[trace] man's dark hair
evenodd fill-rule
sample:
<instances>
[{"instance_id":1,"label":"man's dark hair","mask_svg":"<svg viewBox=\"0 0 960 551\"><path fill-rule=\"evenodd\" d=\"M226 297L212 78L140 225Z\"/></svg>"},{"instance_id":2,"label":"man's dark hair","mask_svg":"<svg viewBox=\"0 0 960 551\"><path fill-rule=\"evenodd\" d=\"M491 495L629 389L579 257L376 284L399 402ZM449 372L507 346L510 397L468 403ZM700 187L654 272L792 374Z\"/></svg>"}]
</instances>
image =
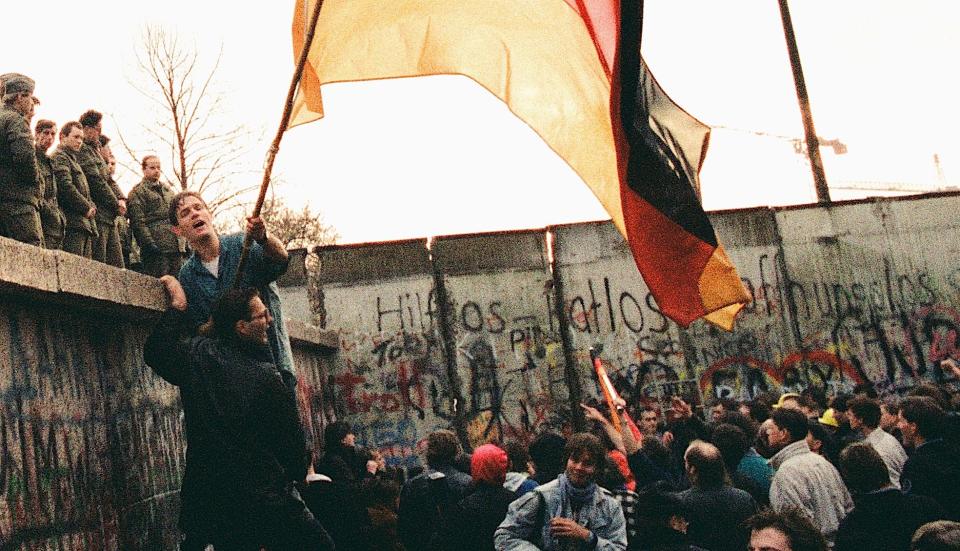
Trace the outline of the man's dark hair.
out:
<instances>
[{"instance_id":1,"label":"man's dark hair","mask_svg":"<svg viewBox=\"0 0 960 551\"><path fill-rule=\"evenodd\" d=\"M879 425L881 414L879 403L875 400L862 395L853 397L848 403L849 412L858 417L869 429L876 429Z\"/></svg>"},{"instance_id":2,"label":"man's dark hair","mask_svg":"<svg viewBox=\"0 0 960 551\"><path fill-rule=\"evenodd\" d=\"M730 472L734 472L742 459L750 447L750 440L744 431L738 426L728 423L721 423L715 427L711 435L711 442L717 447L723 459L724 464Z\"/></svg>"},{"instance_id":3,"label":"man's dark hair","mask_svg":"<svg viewBox=\"0 0 960 551\"><path fill-rule=\"evenodd\" d=\"M428 466L434 469L453 466L454 462L461 450L459 442L456 435L452 431L446 430L437 430L429 434L427 438L427 443L426 458Z\"/></svg>"},{"instance_id":4,"label":"man's dark hair","mask_svg":"<svg viewBox=\"0 0 960 551\"><path fill-rule=\"evenodd\" d=\"M870 444L859 442L848 446L840 453L840 470L847 485L852 493L862 494L878 490L890 484L889 472L880 455Z\"/></svg>"},{"instance_id":5,"label":"man's dark hair","mask_svg":"<svg viewBox=\"0 0 960 551\"><path fill-rule=\"evenodd\" d=\"M798 441L805 438L808 432L808 421L801 411L785 408L778 408L772 412L771 417L778 428L785 430L789 433L791 443Z\"/></svg>"},{"instance_id":6,"label":"man's dark hair","mask_svg":"<svg viewBox=\"0 0 960 551\"><path fill-rule=\"evenodd\" d=\"M55 122L51 120L47 119L39 119L35 126L35 133L39 134L41 132L48 129L53 128L56 126Z\"/></svg>"},{"instance_id":7,"label":"man's dark hair","mask_svg":"<svg viewBox=\"0 0 960 551\"><path fill-rule=\"evenodd\" d=\"M694 441L687 449L684 456L685 461L694 471L694 486L703 489L715 489L724 486L727 481L727 477L722 456L716 446L702 441Z\"/></svg>"},{"instance_id":8,"label":"man's dark hair","mask_svg":"<svg viewBox=\"0 0 960 551\"><path fill-rule=\"evenodd\" d=\"M825 538L806 515L798 508L788 507L779 512L767 508L746 520L746 526L753 532L759 531L770 528L780 532L786 537L789 542L791 551L828 551L828 544Z\"/></svg>"},{"instance_id":9,"label":"man's dark hair","mask_svg":"<svg viewBox=\"0 0 960 551\"><path fill-rule=\"evenodd\" d=\"M351 426L347 423L343 421L337 421L327 425L324 429L324 449L328 451L342 446L341 441L352 432Z\"/></svg>"},{"instance_id":10,"label":"man's dark hair","mask_svg":"<svg viewBox=\"0 0 960 551\"><path fill-rule=\"evenodd\" d=\"M557 434L549 432L545 432L536 436L529 446L529 455L536 469L539 480L540 475L545 474L549 476L557 475L564 470L564 465L566 460L565 449L567 443L565 438Z\"/></svg>"},{"instance_id":11,"label":"man's dark hair","mask_svg":"<svg viewBox=\"0 0 960 551\"><path fill-rule=\"evenodd\" d=\"M831 402L831 406L834 410L834 411L842 413L848 411L848 404L851 398L850 394L837 394Z\"/></svg>"},{"instance_id":12,"label":"man's dark hair","mask_svg":"<svg viewBox=\"0 0 960 551\"><path fill-rule=\"evenodd\" d=\"M895 397L888 397L883 399L882 403L882 407L886 410L888 414L895 416L899 414L900 408L900 400Z\"/></svg>"},{"instance_id":13,"label":"man's dark hair","mask_svg":"<svg viewBox=\"0 0 960 551\"><path fill-rule=\"evenodd\" d=\"M761 423L769 418L772 410L771 405L762 399L758 398L745 403L745 404L748 409L750 418L754 420L757 423Z\"/></svg>"},{"instance_id":14,"label":"man's dark hair","mask_svg":"<svg viewBox=\"0 0 960 551\"><path fill-rule=\"evenodd\" d=\"M80 116L79 121L82 127L94 127L102 121L103 115L99 112L91 109L85 112Z\"/></svg>"},{"instance_id":15,"label":"man's dark hair","mask_svg":"<svg viewBox=\"0 0 960 551\"><path fill-rule=\"evenodd\" d=\"M599 475L604 468L607 451L599 439L595 435L588 433L576 433L567 442L565 448L565 454L567 458L571 458L579 460L584 459L597 468L597 475Z\"/></svg>"},{"instance_id":16,"label":"man's dark hair","mask_svg":"<svg viewBox=\"0 0 960 551\"><path fill-rule=\"evenodd\" d=\"M107 136L103 134L101 134L98 139L99 143L101 147L107 146L110 143L111 139Z\"/></svg>"},{"instance_id":17,"label":"man's dark hair","mask_svg":"<svg viewBox=\"0 0 960 551\"><path fill-rule=\"evenodd\" d=\"M826 426L815 419L808 419L808 432L813 439L821 442L821 455L827 459L832 465L837 466L839 459L839 444L833 434L828 430Z\"/></svg>"},{"instance_id":18,"label":"man's dark hair","mask_svg":"<svg viewBox=\"0 0 960 551\"><path fill-rule=\"evenodd\" d=\"M731 424L740 428L747 436L754 436L757 434L758 426L751 418L737 411L725 411L719 418L719 424Z\"/></svg>"},{"instance_id":19,"label":"man's dark hair","mask_svg":"<svg viewBox=\"0 0 960 551\"><path fill-rule=\"evenodd\" d=\"M731 398L727 397L717 398L714 405L718 405L722 407L725 412L737 411L739 406L739 402Z\"/></svg>"},{"instance_id":20,"label":"man's dark hair","mask_svg":"<svg viewBox=\"0 0 960 551\"><path fill-rule=\"evenodd\" d=\"M813 396L809 395L801 395L799 401L801 408L806 408L811 411L821 413L824 409L820 404Z\"/></svg>"},{"instance_id":21,"label":"man's dark hair","mask_svg":"<svg viewBox=\"0 0 960 551\"><path fill-rule=\"evenodd\" d=\"M527 472L527 463L531 460L527 450L527 446L516 440L507 442L503 445L503 449L507 453L508 459L508 471L513 472Z\"/></svg>"},{"instance_id":22,"label":"man's dark hair","mask_svg":"<svg viewBox=\"0 0 960 551\"><path fill-rule=\"evenodd\" d=\"M941 436L946 415L936 400L927 396L911 396L904 399L900 405L900 415L909 422L917 424L917 431L924 440L931 440Z\"/></svg>"},{"instance_id":23,"label":"man's dark hair","mask_svg":"<svg viewBox=\"0 0 960 551\"><path fill-rule=\"evenodd\" d=\"M251 287L237 289L231 289L227 291L214 303L211 314L213 321L214 332L219 338L228 339L235 337L235 326L238 321L249 321L251 317L250 302L259 295L258 289Z\"/></svg>"},{"instance_id":24,"label":"man's dark hair","mask_svg":"<svg viewBox=\"0 0 960 551\"><path fill-rule=\"evenodd\" d=\"M666 481L659 481L639 491L636 500L636 510L639 534L657 533L664 527L668 526L671 517L684 517L684 509L682 500L674 493L674 489Z\"/></svg>"},{"instance_id":25,"label":"man's dark hair","mask_svg":"<svg viewBox=\"0 0 960 551\"><path fill-rule=\"evenodd\" d=\"M604 457L604 467L602 470L602 475L595 480L599 486L612 492L623 488L626 482L626 478L619 469L615 461L609 457Z\"/></svg>"},{"instance_id":26,"label":"man's dark hair","mask_svg":"<svg viewBox=\"0 0 960 551\"><path fill-rule=\"evenodd\" d=\"M171 201L168 212L168 218L172 226L177 226L179 222L178 215L178 211L185 198L190 197L194 197L201 201L206 207L206 204L202 197L198 192L190 190L178 192Z\"/></svg>"},{"instance_id":27,"label":"man's dark hair","mask_svg":"<svg viewBox=\"0 0 960 551\"><path fill-rule=\"evenodd\" d=\"M924 382L911 389L907 396L924 396L929 397L936 401L940 408L946 411L950 411L950 396L946 391L936 384L928 382Z\"/></svg>"},{"instance_id":28,"label":"man's dark hair","mask_svg":"<svg viewBox=\"0 0 960 551\"><path fill-rule=\"evenodd\" d=\"M372 477L364 480L361 487L361 493L365 507L379 507L392 510L396 507L396 501L399 496L400 488L396 481L376 477Z\"/></svg>"},{"instance_id":29,"label":"man's dark hair","mask_svg":"<svg viewBox=\"0 0 960 551\"><path fill-rule=\"evenodd\" d=\"M877 392L872 382L864 382L856 385L853 390L854 395L862 395L872 399L876 399L879 397Z\"/></svg>"},{"instance_id":30,"label":"man's dark hair","mask_svg":"<svg viewBox=\"0 0 960 551\"><path fill-rule=\"evenodd\" d=\"M910 551L957 551L960 547L960 523L946 520L939 520L922 525L915 533L911 542Z\"/></svg>"},{"instance_id":31,"label":"man's dark hair","mask_svg":"<svg viewBox=\"0 0 960 551\"><path fill-rule=\"evenodd\" d=\"M71 133L74 128L82 128L79 122L75 121L70 121L65 123L61 129L59 134L61 138L66 137Z\"/></svg>"},{"instance_id":32,"label":"man's dark hair","mask_svg":"<svg viewBox=\"0 0 960 551\"><path fill-rule=\"evenodd\" d=\"M656 465L667 471L672 468L671 461L671 452L658 438L648 437L644 437L641 446L642 453L647 457Z\"/></svg>"},{"instance_id":33,"label":"man's dark hair","mask_svg":"<svg viewBox=\"0 0 960 551\"><path fill-rule=\"evenodd\" d=\"M828 401L826 394L823 389L813 387L809 387L800 392L801 399L801 403L811 409L815 408L821 411L827 409Z\"/></svg>"}]
</instances>

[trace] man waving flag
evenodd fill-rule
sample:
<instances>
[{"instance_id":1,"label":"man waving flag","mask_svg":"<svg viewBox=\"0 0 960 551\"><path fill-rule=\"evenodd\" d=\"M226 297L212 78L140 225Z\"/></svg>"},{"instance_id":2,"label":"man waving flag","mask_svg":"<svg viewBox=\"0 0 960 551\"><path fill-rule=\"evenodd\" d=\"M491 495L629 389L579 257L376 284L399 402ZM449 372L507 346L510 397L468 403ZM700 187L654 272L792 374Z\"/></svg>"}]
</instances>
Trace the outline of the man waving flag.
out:
<instances>
[{"instance_id":1,"label":"man waving flag","mask_svg":"<svg viewBox=\"0 0 960 551\"><path fill-rule=\"evenodd\" d=\"M662 311L684 327L701 317L728 330L749 297L700 204L695 191L710 129L675 105L656 83L640 56L642 0L344 0L324 0L291 118L291 127L323 117L320 84L443 74L466 75L502 100L574 169L595 194L627 241L639 269ZM306 29L306 16L318 0L297 0L292 29L294 52L298 57Z\"/></svg>"}]
</instances>

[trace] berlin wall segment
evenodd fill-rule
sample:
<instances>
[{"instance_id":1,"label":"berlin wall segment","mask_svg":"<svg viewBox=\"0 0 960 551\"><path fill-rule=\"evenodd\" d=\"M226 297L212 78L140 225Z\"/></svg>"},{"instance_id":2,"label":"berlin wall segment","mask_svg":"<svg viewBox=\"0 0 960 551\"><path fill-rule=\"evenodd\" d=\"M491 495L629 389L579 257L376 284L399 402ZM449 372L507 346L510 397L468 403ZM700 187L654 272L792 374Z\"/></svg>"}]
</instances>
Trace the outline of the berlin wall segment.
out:
<instances>
[{"instance_id":1,"label":"berlin wall segment","mask_svg":"<svg viewBox=\"0 0 960 551\"><path fill-rule=\"evenodd\" d=\"M163 497L178 489L184 449L179 403L174 390L154 377L143 363L138 344L146 337L146 327L74 312L66 308L6 298L0 304L0 378L3 382L3 411L0 415L0 549L137 549L155 547L174 548L176 500Z\"/></svg>"},{"instance_id":2,"label":"berlin wall segment","mask_svg":"<svg viewBox=\"0 0 960 551\"><path fill-rule=\"evenodd\" d=\"M778 392L813 385L834 393L868 380L885 392L901 392L922 379L942 377L936 362L957 353L960 324L960 252L956 243L957 230L937 214L960 207L960 199L955 195L900 201L868 201L836 206L827 214L819 207L753 210L713 215L719 234L754 301L746 307L730 334L698 321L686 330L667 320L645 286L622 239L608 222L554 227L554 273L546 269L461 269L440 279L448 298L450 330L455 338L455 358L464 404L457 405L468 421L470 438L519 435L528 429L562 426L566 412L530 409L531 404L569 404L559 399L573 383L555 367L572 360L585 393L597 395L589 362L589 347L597 348L615 383L627 399L665 404L674 393L700 403L720 395L746 399L765 391ZM394 463L405 462L430 429L449 425L456 417L445 399L444 352L435 280L426 275L417 280L390 278L354 286L348 282L322 288L328 321L347 337L340 346L354 351L363 340L363 357L349 357L360 371L341 371L335 399L371 442L384 446ZM339 313L357 309L369 312L360 324ZM470 245L471 254L497 254ZM419 357L415 370L401 363ZM572 359L563 356L564 339ZM559 305L554 289L562 289Z\"/></svg>"}]
</instances>

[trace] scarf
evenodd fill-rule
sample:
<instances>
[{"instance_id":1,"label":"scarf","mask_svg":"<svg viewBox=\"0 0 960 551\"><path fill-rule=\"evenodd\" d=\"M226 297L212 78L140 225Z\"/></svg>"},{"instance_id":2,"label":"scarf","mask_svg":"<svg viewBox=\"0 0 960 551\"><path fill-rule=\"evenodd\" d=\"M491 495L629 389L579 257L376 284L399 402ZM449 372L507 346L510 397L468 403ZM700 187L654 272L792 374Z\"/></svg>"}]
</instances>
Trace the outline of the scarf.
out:
<instances>
[{"instance_id":1,"label":"scarf","mask_svg":"<svg viewBox=\"0 0 960 551\"><path fill-rule=\"evenodd\" d=\"M560 493L559 495L562 509L566 509L568 502L573 509L578 511L593 498L597 489L596 483L592 482L583 488L578 488L571 484L565 473L561 473L558 477ZM572 514L567 518L574 518Z\"/></svg>"}]
</instances>

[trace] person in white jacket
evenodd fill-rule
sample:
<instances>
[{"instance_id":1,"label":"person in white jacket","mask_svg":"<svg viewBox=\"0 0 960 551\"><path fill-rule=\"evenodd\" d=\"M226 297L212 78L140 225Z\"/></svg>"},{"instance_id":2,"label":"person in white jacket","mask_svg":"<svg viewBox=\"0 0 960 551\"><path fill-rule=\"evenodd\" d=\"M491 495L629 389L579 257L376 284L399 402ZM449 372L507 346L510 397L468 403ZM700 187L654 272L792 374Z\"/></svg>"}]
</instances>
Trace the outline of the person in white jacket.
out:
<instances>
[{"instance_id":1,"label":"person in white jacket","mask_svg":"<svg viewBox=\"0 0 960 551\"><path fill-rule=\"evenodd\" d=\"M793 507L801 509L828 540L833 541L840 522L853 507L853 501L837 469L823 457L812 452L807 443L808 421L800 411L778 408L771 416L773 423L768 432L768 438L772 446L780 449L770 460L770 465L776 469L770 488L770 500L772 508L778 512Z\"/></svg>"}]
</instances>

